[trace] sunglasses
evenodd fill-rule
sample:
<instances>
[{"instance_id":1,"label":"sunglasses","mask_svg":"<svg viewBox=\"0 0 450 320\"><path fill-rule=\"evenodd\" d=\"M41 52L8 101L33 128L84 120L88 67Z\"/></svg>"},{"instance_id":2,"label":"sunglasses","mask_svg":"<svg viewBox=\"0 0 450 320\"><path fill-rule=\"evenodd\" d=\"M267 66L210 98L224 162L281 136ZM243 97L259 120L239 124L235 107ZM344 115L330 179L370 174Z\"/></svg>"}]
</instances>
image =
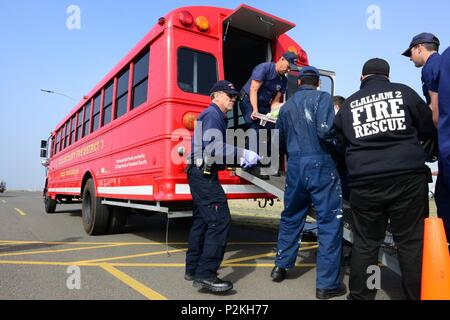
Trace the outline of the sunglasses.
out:
<instances>
[{"instance_id":1,"label":"sunglasses","mask_svg":"<svg viewBox=\"0 0 450 320\"><path fill-rule=\"evenodd\" d=\"M228 97L229 98L232 100L237 99L238 96L236 95L231 94L227 93L225 93Z\"/></svg>"}]
</instances>

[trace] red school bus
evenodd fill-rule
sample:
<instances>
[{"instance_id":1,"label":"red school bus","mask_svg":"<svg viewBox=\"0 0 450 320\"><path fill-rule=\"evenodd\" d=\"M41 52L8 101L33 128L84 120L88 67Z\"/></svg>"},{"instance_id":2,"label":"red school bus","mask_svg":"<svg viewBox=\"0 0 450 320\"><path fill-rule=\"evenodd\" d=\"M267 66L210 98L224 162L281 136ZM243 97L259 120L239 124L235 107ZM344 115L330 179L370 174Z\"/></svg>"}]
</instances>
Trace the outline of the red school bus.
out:
<instances>
[{"instance_id":1,"label":"red school bus","mask_svg":"<svg viewBox=\"0 0 450 320\"><path fill-rule=\"evenodd\" d=\"M275 61L287 50L295 52L299 55L299 67L308 65L308 59L304 50L285 33L296 25L246 5L241 5L235 10L214 7L198 6L179 8L162 17L151 30L56 127L49 140L50 153L44 163L47 168L44 196L45 209L47 213L55 213L56 205L82 201L82 222L87 233L93 235L119 232L125 225L129 209L163 212L174 217L188 214L192 208L192 201L185 171L186 163L185 158L190 152L195 119L210 103L209 91L213 83L220 79L231 80L239 89L244 85L255 66L262 62ZM229 199L249 199L274 197L265 191L236 176L232 171L220 172L220 180ZM244 122L238 107L228 114L229 128L239 128ZM297 81L292 74L289 82L291 88Z\"/></svg>"}]
</instances>

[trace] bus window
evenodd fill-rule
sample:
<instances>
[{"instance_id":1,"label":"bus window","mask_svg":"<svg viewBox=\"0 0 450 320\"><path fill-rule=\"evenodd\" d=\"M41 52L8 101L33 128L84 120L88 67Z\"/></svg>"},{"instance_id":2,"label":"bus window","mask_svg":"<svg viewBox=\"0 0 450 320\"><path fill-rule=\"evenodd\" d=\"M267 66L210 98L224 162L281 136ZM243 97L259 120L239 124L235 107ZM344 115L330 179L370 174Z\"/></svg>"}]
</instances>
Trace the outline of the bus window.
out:
<instances>
[{"instance_id":1,"label":"bus window","mask_svg":"<svg viewBox=\"0 0 450 320\"><path fill-rule=\"evenodd\" d=\"M129 75L129 69L128 69L123 73L122 73L118 80L117 92L116 107L116 112L115 119L119 118L127 112L128 93Z\"/></svg>"},{"instance_id":2,"label":"bus window","mask_svg":"<svg viewBox=\"0 0 450 320\"><path fill-rule=\"evenodd\" d=\"M87 136L90 132L90 115L91 105L90 101L87 105L86 103L85 110L84 119L85 119L83 127L83 137Z\"/></svg>"},{"instance_id":3,"label":"bus window","mask_svg":"<svg viewBox=\"0 0 450 320\"><path fill-rule=\"evenodd\" d=\"M76 140L75 130L76 128L76 115L74 116L73 117L71 121L71 132L70 137L71 135L70 141L70 145L74 143Z\"/></svg>"},{"instance_id":4,"label":"bus window","mask_svg":"<svg viewBox=\"0 0 450 320\"><path fill-rule=\"evenodd\" d=\"M64 145L64 149L68 147L69 145L70 129L70 120L68 120L65 127L65 136Z\"/></svg>"},{"instance_id":5,"label":"bus window","mask_svg":"<svg viewBox=\"0 0 450 320\"><path fill-rule=\"evenodd\" d=\"M92 121L92 132L94 132L99 128L100 112L101 94L98 94L94 99L94 105Z\"/></svg>"},{"instance_id":6,"label":"bus window","mask_svg":"<svg viewBox=\"0 0 450 320\"><path fill-rule=\"evenodd\" d=\"M181 90L186 92L206 95L210 95L210 90L214 83L218 81L217 70L217 62L214 56L187 48L178 48L178 84Z\"/></svg>"},{"instance_id":7,"label":"bus window","mask_svg":"<svg viewBox=\"0 0 450 320\"><path fill-rule=\"evenodd\" d=\"M78 113L78 119L77 123L76 136L77 136L76 141L79 141L81 139L82 133L82 126L83 116L82 118L83 113L83 109L81 109Z\"/></svg>"},{"instance_id":8,"label":"bus window","mask_svg":"<svg viewBox=\"0 0 450 320\"><path fill-rule=\"evenodd\" d=\"M323 75L321 75L320 78L320 86L319 90L324 91L330 93L333 97L333 80L331 77Z\"/></svg>"},{"instance_id":9,"label":"bus window","mask_svg":"<svg viewBox=\"0 0 450 320\"><path fill-rule=\"evenodd\" d=\"M102 126L107 125L111 120L112 109L113 93L113 83L110 83L105 90L104 105L102 119Z\"/></svg>"},{"instance_id":10,"label":"bus window","mask_svg":"<svg viewBox=\"0 0 450 320\"><path fill-rule=\"evenodd\" d=\"M149 52L147 51L144 55L137 60L134 66L134 74L132 94L132 109L138 107L142 104L147 101L148 78L149 62Z\"/></svg>"},{"instance_id":11,"label":"bus window","mask_svg":"<svg viewBox=\"0 0 450 320\"><path fill-rule=\"evenodd\" d=\"M56 141L55 150L55 154L59 152L59 148L58 150L60 143L60 135L61 131L58 131Z\"/></svg>"}]
</instances>

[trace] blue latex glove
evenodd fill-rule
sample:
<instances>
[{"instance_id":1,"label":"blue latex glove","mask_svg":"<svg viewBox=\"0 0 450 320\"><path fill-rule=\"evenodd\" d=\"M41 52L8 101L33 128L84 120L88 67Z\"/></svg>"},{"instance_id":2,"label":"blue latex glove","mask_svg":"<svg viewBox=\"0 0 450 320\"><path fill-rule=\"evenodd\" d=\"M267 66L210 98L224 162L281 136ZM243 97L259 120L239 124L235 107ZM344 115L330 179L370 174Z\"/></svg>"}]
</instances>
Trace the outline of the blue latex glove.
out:
<instances>
[{"instance_id":1,"label":"blue latex glove","mask_svg":"<svg viewBox=\"0 0 450 320\"><path fill-rule=\"evenodd\" d=\"M240 165L245 169L247 169L253 166L257 165L258 161L262 160L261 159L261 157L256 153L250 150L244 150L243 152L243 156L240 160Z\"/></svg>"}]
</instances>

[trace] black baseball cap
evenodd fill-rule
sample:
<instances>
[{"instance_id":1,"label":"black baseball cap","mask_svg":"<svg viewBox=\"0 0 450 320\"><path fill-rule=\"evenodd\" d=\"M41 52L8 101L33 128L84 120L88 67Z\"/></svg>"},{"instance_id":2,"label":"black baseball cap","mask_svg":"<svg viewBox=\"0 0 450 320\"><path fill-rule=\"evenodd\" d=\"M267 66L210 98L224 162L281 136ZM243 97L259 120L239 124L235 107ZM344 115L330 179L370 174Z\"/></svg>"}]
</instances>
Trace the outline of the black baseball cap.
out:
<instances>
[{"instance_id":1,"label":"black baseball cap","mask_svg":"<svg viewBox=\"0 0 450 320\"><path fill-rule=\"evenodd\" d=\"M233 84L229 81L225 80L221 80L221 81L216 82L211 89L210 91L211 95L212 93L221 91L232 95L239 95L239 93L235 88Z\"/></svg>"},{"instance_id":2,"label":"black baseball cap","mask_svg":"<svg viewBox=\"0 0 450 320\"><path fill-rule=\"evenodd\" d=\"M389 63L385 60L378 58L374 58L369 60L365 63L363 67L362 74L363 76L371 74L379 74L387 76L389 76L390 72L390 67Z\"/></svg>"},{"instance_id":3,"label":"black baseball cap","mask_svg":"<svg viewBox=\"0 0 450 320\"><path fill-rule=\"evenodd\" d=\"M407 57L411 57L411 49L417 45L419 44L428 43L433 43L437 45L438 47L440 44L440 42L438 38L434 35L430 33L420 33L413 38L408 49L404 52L401 54Z\"/></svg>"}]
</instances>

